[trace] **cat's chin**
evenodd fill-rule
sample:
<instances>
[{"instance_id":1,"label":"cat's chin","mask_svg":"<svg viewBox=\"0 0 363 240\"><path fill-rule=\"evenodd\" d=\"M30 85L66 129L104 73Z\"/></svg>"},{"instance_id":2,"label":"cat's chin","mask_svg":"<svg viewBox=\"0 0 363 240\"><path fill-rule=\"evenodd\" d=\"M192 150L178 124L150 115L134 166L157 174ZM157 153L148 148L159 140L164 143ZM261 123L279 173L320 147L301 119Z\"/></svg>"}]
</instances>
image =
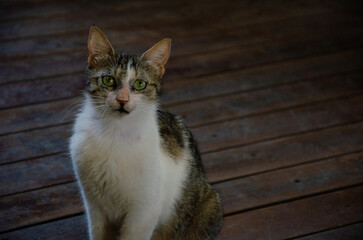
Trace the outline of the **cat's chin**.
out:
<instances>
[{"instance_id":1,"label":"cat's chin","mask_svg":"<svg viewBox=\"0 0 363 240\"><path fill-rule=\"evenodd\" d=\"M121 108L117 110L113 110L121 114L129 114L130 112L122 108Z\"/></svg>"},{"instance_id":2,"label":"cat's chin","mask_svg":"<svg viewBox=\"0 0 363 240\"><path fill-rule=\"evenodd\" d=\"M112 115L114 115L116 117L122 117L126 116L130 114L130 112L125 110L126 109L117 109L119 110L114 110L112 111Z\"/></svg>"}]
</instances>

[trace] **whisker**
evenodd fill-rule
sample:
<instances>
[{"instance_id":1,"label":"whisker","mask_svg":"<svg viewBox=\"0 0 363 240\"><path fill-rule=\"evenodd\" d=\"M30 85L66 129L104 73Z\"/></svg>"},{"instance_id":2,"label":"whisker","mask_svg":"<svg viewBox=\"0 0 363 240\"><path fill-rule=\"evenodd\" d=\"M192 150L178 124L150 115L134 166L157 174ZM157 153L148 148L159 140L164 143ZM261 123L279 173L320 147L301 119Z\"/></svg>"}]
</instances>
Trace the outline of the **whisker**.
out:
<instances>
[{"instance_id":1,"label":"whisker","mask_svg":"<svg viewBox=\"0 0 363 240\"><path fill-rule=\"evenodd\" d=\"M61 121L65 121L69 118L71 118L73 121L74 116L79 112L82 106L84 101L84 97L83 96L79 96L74 99L73 100L70 105L68 105L64 110L63 108L62 113L63 117L62 117Z\"/></svg>"}]
</instances>

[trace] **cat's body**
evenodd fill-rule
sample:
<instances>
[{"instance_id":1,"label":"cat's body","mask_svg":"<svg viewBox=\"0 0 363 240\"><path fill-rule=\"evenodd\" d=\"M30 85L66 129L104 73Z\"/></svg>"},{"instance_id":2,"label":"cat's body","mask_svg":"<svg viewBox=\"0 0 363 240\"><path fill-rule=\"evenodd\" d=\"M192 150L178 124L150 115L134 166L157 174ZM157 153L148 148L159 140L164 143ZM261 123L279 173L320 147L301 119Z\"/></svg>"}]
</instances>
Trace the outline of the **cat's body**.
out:
<instances>
[{"instance_id":1,"label":"cat's body","mask_svg":"<svg viewBox=\"0 0 363 240\"><path fill-rule=\"evenodd\" d=\"M164 111L158 110L157 97L160 87L160 81L170 49L170 41L167 40L150 50L140 58L116 55L105 37L96 27L90 33L89 48L90 54L88 70L89 84L82 110L77 117L70 145L70 150L77 177L80 183L88 217L91 239L114 239L117 235L121 240L213 239L221 228L222 216L220 201L217 194L205 180L202 165L197 148L192 136L179 119ZM146 80L139 81L140 77Z\"/></svg>"}]
</instances>

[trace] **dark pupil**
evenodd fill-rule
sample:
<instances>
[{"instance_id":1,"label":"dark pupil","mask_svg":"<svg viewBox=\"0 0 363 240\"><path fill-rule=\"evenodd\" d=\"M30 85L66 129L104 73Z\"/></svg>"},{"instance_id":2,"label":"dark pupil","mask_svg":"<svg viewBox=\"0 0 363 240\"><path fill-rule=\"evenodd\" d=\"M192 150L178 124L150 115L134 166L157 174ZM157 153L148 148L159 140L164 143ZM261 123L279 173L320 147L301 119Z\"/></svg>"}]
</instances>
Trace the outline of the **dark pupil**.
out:
<instances>
[{"instance_id":1,"label":"dark pupil","mask_svg":"<svg viewBox=\"0 0 363 240\"><path fill-rule=\"evenodd\" d=\"M113 81L112 78L108 77L106 77L105 80L105 84L108 85L112 85Z\"/></svg>"}]
</instances>

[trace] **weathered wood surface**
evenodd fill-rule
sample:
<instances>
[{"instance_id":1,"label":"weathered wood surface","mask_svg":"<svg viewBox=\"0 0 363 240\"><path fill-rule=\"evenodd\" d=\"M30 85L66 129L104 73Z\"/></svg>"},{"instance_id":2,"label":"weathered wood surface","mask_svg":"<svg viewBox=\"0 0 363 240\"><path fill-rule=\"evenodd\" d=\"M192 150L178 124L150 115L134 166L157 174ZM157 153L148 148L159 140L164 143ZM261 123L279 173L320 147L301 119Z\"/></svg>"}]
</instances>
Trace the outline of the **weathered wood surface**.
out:
<instances>
[{"instance_id":1,"label":"weathered wood surface","mask_svg":"<svg viewBox=\"0 0 363 240\"><path fill-rule=\"evenodd\" d=\"M295 238L293 239L304 240L320 240L327 239L332 240L353 239L362 239L363 237L363 222L359 222L357 223L349 224L345 226L343 226L333 229L315 233L309 234L306 236Z\"/></svg>"},{"instance_id":2,"label":"weathered wood surface","mask_svg":"<svg viewBox=\"0 0 363 240\"><path fill-rule=\"evenodd\" d=\"M88 29L93 23L101 27L118 49L139 54L166 35L173 39L172 54L164 80L161 103L168 111L182 116L198 140L208 180L220 191L224 206L225 220L219 239L362 239L363 154L363 19L361 15L363 4L358 1L286 1L214 1L210 2L182 0L174 1L111 1L107 3L51 0L47 1L5 0L0 2L0 154L0 239L87 239L87 228L83 208L67 148L73 117L77 109L84 86L83 70L85 66Z\"/></svg>"},{"instance_id":3,"label":"weathered wood surface","mask_svg":"<svg viewBox=\"0 0 363 240\"><path fill-rule=\"evenodd\" d=\"M363 187L359 186L334 192L316 196L310 198L283 203L257 210L234 215L225 218L224 228L217 239L233 239L237 240L244 239L284 239L298 236L308 232L315 232L330 228L339 226L362 220L363 204L362 206L363 196Z\"/></svg>"}]
</instances>

